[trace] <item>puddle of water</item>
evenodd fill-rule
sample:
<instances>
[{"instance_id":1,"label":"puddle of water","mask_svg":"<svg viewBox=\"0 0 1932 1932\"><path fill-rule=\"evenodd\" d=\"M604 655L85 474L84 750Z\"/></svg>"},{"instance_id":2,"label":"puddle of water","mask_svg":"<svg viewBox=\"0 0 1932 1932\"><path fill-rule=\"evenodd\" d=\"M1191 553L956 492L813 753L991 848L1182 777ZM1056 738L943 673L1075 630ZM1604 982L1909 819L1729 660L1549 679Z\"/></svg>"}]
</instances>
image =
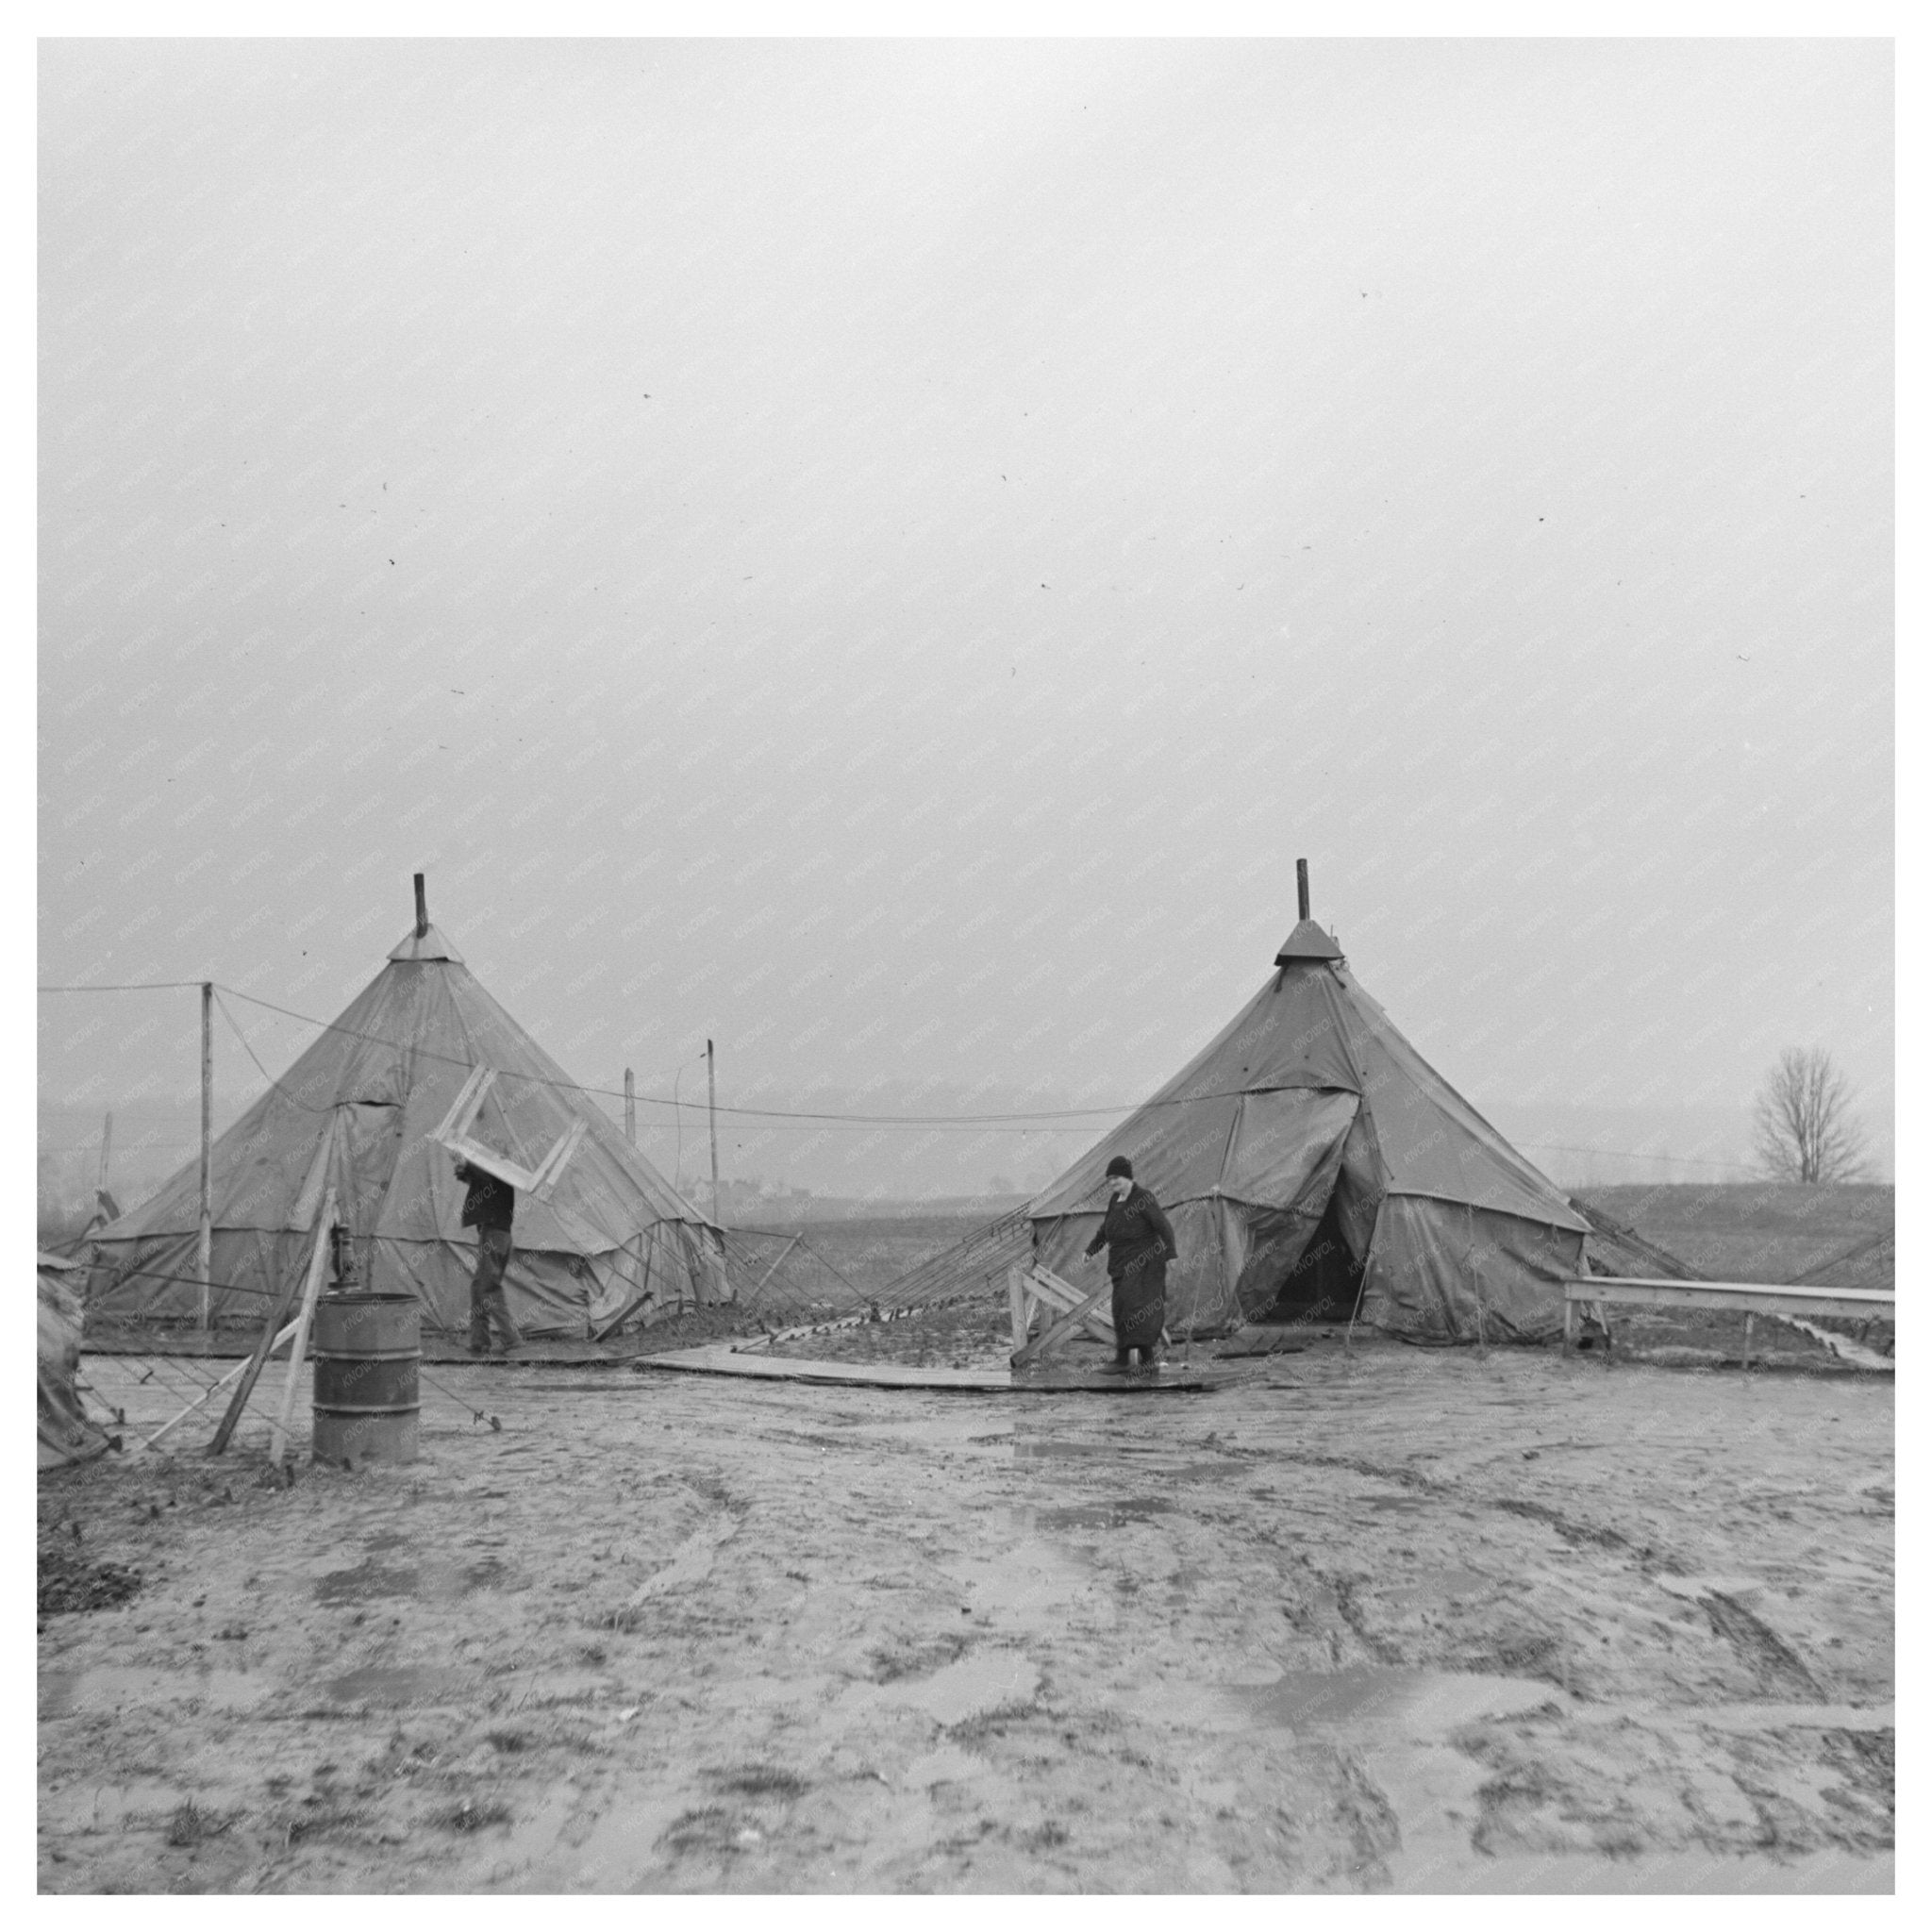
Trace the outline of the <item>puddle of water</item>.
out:
<instances>
[{"instance_id":1,"label":"puddle of water","mask_svg":"<svg viewBox=\"0 0 1932 1932\"><path fill-rule=\"evenodd\" d=\"M414 1666L365 1667L326 1682L323 1688L332 1701L344 1704L365 1703L391 1706L455 1700L475 1686L471 1673L451 1666Z\"/></svg>"},{"instance_id":2,"label":"puddle of water","mask_svg":"<svg viewBox=\"0 0 1932 1932\"><path fill-rule=\"evenodd\" d=\"M105 1666L80 1671L42 1671L38 1684L38 1715L42 1719L182 1704L192 1701L223 1709L246 1710L264 1703L282 1686L275 1675L226 1669L183 1669L151 1670L124 1666Z\"/></svg>"},{"instance_id":3,"label":"puddle of water","mask_svg":"<svg viewBox=\"0 0 1932 1932\"><path fill-rule=\"evenodd\" d=\"M1301 1729L1343 1723L1361 1727L1396 1724L1407 1731L1445 1731L1480 1718L1514 1715L1546 1705L1559 1694L1551 1686L1537 1680L1358 1664L1331 1672L1291 1671L1270 1685L1227 1692L1244 1705L1258 1724Z\"/></svg>"},{"instance_id":4,"label":"puddle of water","mask_svg":"<svg viewBox=\"0 0 1932 1932\"><path fill-rule=\"evenodd\" d=\"M1175 1505L1162 1496L1115 1499L1088 1505L1070 1506L1036 1511L1016 1511L1024 1528L1108 1530L1120 1528L1174 1511Z\"/></svg>"},{"instance_id":5,"label":"puddle of water","mask_svg":"<svg viewBox=\"0 0 1932 1932\"><path fill-rule=\"evenodd\" d=\"M1093 1583L1093 1569L1079 1548L1028 1534L1029 1524L1020 1522L1020 1536L989 1557L954 1557L941 1562L941 1570L958 1587L960 1607L984 1619L1058 1617Z\"/></svg>"},{"instance_id":6,"label":"puddle of water","mask_svg":"<svg viewBox=\"0 0 1932 1932\"><path fill-rule=\"evenodd\" d=\"M441 1602L453 1601L475 1590L499 1588L505 1575L500 1560L492 1557L467 1566L448 1562L397 1569L387 1569L371 1559L350 1569L328 1573L315 1582L313 1598L320 1603L336 1605L360 1603L383 1598L420 1597Z\"/></svg>"},{"instance_id":7,"label":"puddle of water","mask_svg":"<svg viewBox=\"0 0 1932 1932\"><path fill-rule=\"evenodd\" d=\"M313 1593L317 1602L326 1604L353 1603L386 1597L415 1595L421 1573L415 1569L384 1569L372 1559L350 1569L329 1573L316 1581Z\"/></svg>"},{"instance_id":8,"label":"puddle of water","mask_svg":"<svg viewBox=\"0 0 1932 1932\"><path fill-rule=\"evenodd\" d=\"M1353 1665L1331 1671L1290 1671L1265 1685L1166 1686L1147 1697L1142 1715L1156 1710L1168 1720L1210 1732L1279 1727L1304 1732L1345 1725L1353 1737L1392 1736L1407 1743L1448 1733L1476 1720L1518 1715L1562 1699L1554 1686L1533 1679L1374 1665Z\"/></svg>"},{"instance_id":9,"label":"puddle of water","mask_svg":"<svg viewBox=\"0 0 1932 1932\"><path fill-rule=\"evenodd\" d=\"M1409 1573L1414 1580L1400 1587L1375 1592L1380 1600L1389 1606L1401 1607L1422 1602L1448 1602L1493 1588L1492 1580L1482 1573L1461 1567L1445 1567Z\"/></svg>"},{"instance_id":10,"label":"puddle of water","mask_svg":"<svg viewBox=\"0 0 1932 1932\"><path fill-rule=\"evenodd\" d=\"M882 1692L884 1701L909 1705L924 1711L942 1725L956 1724L979 1714L1008 1706L1030 1704L1038 1693L1041 1677L1038 1667L1018 1651L1003 1650L972 1654L922 1680L904 1680Z\"/></svg>"},{"instance_id":11,"label":"puddle of water","mask_svg":"<svg viewBox=\"0 0 1932 1932\"><path fill-rule=\"evenodd\" d=\"M1761 1579L1739 1575L1714 1575L1679 1576L1659 1574L1653 1579L1660 1589L1671 1594L1693 1600L1716 1593L1734 1599L1763 1591L1766 1586Z\"/></svg>"}]
</instances>

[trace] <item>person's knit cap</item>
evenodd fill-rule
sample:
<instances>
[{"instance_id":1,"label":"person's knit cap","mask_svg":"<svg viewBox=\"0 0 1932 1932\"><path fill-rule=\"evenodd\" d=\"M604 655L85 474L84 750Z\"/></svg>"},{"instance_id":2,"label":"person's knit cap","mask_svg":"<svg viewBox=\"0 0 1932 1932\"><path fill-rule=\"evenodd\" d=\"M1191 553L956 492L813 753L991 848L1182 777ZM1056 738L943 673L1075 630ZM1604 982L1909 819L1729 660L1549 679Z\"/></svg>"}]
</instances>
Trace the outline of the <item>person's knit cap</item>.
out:
<instances>
[{"instance_id":1,"label":"person's knit cap","mask_svg":"<svg viewBox=\"0 0 1932 1932\"><path fill-rule=\"evenodd\" d=\"M1106 1178L1118 1176L1133 1179L1134 1172L1131 1160L1124 1155L1116 1155L1109 1161L1106 1170Z\"/></svg>"}]
</instances>

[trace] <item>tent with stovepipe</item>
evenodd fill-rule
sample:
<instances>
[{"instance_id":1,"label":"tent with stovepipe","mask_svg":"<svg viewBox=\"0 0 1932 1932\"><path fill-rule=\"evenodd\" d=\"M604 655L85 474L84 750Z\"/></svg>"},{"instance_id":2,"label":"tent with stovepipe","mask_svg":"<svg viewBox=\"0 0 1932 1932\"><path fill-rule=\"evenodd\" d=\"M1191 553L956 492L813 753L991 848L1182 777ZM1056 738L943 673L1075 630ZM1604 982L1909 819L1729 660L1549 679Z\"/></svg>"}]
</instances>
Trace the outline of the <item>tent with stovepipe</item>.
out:
<instances>
[{"instance_id":1,"label":"tent with stovepipe","mask_svg":"<svg viewBox=\"0 0 1932 1932\"><path fill-rule=\"evenodd\" d=\"M603 1110L486 991L426 916L419 894L417 921L370 984L212 1147L209 1316L214 1323L258 1324L273 1293L305 1267L325 1194L332 1188L342 1230L336 1259L362 1290L416 1294L427 1327L457 1337L467 1329L476 1235L459 1223L466 1191L436 1133L478 1065L497 1071L471 1136L530 1169L578 1122L584 1130L549 1198L519 1197L506 1290L512 1319L530 1335L585 1337L617 1322L729 1300L721 1232L651 1165ZM189 1163L151 1199L93 1233L90 1314L142 1320L196 1320L199 1160Z\"/></svg>"},{"instance_id":2,"label":"tent with stovepipe","mask_svg":"<svg viewBox=\"0 0 1932 1932\"><path fill-rule=\"evenodd\" d=\"M1168 1271L1167 1327L1173 1336L1222 1334L1247 1321L1328 1315L1410 1339L1458 1341L1547 1339L1561 1332L1564 1276L1581 1272L1587 1224L1564 1195L1425 1061L1350 972L1336 941L1308 917L1304 869L1300 921L1276 955L1274 974L1231 1023L1170 1081L1029 1205L1036 1258L1072 1279L1104 1212L1104 1169L1113 1155L1124 1154L1173 1221L1180 1257Z\"/></svg>"}]
</instances>

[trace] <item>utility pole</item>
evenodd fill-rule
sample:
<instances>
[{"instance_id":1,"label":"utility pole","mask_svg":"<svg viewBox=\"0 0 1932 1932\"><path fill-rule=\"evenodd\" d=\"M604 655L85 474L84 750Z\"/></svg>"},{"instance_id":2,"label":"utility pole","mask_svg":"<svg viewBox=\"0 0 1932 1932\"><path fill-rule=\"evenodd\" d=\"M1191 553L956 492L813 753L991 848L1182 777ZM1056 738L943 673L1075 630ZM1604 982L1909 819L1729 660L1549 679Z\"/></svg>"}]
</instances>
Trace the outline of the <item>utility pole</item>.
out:
<instances>
[{"instance_id":1,"label":"utility pole","mask_svg":"<svg viewBox=\"0 0 1932 1932\"><path fill-rule=\"evenodd\" d=\"M719 1167L715 1114L715 1060L713 1041L708 1037L707 1045L710 1155L712 1185L713 1220L719 1226L723 1224L719 1177Z\"/></svg>"},{"instance_id":2,"label":"utility pole","mask_svg":"<svg viewBox=\"0 0 1932 1932\"><path fill-rule=\"evenodd\" d=\"M199 1184L199 1215L196 1269L199 1291L199 1325L205 1334L210 1324L212 1092L213 1074L212 1048L212 981L201 984L201 1127Z\"/></svg>"},{"instance_id":3,"label":"utility pole","mask_svg":"<svg viewBox=\"0 0 1932 1932\"><path fill-rule=\"evenodd\" d=\"M634 1076L632 1069L625 1067L624 1074L625 1131L627 1140L634 1148L637 1141Z\"/></svg>"}]
</instances>

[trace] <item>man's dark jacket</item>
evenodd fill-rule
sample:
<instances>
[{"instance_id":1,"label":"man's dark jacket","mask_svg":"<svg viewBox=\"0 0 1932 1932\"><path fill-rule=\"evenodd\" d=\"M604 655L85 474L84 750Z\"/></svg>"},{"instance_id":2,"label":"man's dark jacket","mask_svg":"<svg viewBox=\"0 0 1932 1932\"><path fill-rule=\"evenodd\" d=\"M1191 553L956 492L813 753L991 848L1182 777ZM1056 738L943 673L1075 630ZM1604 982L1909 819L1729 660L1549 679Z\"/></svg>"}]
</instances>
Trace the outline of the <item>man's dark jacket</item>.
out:
<instances>
[{"instance_id":1,"label":"man's dark jacket","mask_svg":"<svg viewBox=\"0 0 1932 1932\"><path fill-rule=\"evenodd\" d=\"M486 1229L512 1229L516 1191L510 1184L465 1161L455 1169L456 1178L468 1184L468 1191L461 1215L461 1225Z\"/></svg>"},{"instance_id":2,"label":"man's dark jacket","mask_svg":"<svg viewBox=\"0 0 1932 1932\"><path fill-rule=\"evenodd\" d=\"M1109 1202L1102 1225L1084 1252L1094 1256L1104 1244L1108 1249L1108 1269L1110 1277L1118 1281L1131 1268L1158 1253L1163 1261L1177 1259L1177 1247L1170 1222L1151 1192L1137 1182L1123 1199Z\"/></svg>"}]
</instances>

